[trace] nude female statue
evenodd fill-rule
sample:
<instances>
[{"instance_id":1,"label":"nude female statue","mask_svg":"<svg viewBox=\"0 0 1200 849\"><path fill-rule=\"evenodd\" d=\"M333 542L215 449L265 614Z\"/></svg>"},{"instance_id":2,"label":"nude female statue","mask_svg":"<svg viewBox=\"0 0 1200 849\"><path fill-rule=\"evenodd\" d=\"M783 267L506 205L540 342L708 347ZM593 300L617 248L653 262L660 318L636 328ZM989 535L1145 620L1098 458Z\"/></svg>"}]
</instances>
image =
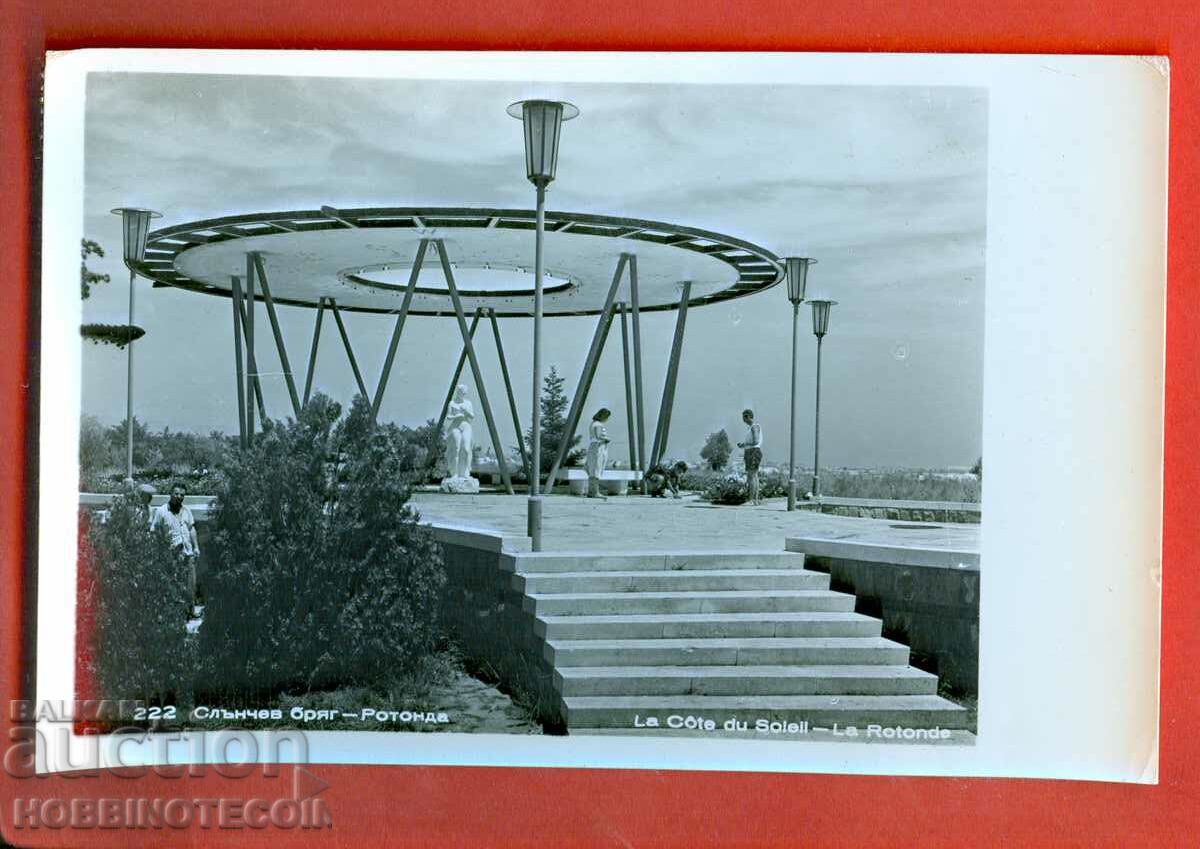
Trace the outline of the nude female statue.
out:
<instances>
[{"instance_id":1,"label":"nude female statue","mask_svg":"<svg viewBox=\"0 0 1200 849\"><path fill-rule=\"evenodd\" d=\"M473 405L466 396L467 390L466 386L461 384L457 387L454 399L449 405L447 414L446 461L451 478L470 478L473 445L472 424L474 416Z\"/></svg>"}]
</instances>

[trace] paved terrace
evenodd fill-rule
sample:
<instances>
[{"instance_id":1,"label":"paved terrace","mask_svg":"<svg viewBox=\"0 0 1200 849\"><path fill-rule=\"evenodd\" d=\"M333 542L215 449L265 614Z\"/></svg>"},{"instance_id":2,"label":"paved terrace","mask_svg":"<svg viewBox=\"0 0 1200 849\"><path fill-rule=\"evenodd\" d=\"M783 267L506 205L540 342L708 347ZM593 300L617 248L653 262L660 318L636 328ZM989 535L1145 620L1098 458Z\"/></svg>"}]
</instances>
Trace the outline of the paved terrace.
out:
<instances>
[{"instance_id":1,"label":"paved terrace","mask_svg":"<svg viewBox=\"0 0 1200 849\"><path fill-rule=\"evenodd\" d=\"M786 499L773 499L760 506L718 506L699 501L695 495L676 500L633 495L612 497L604 501L564 495L547 496L544 508L543 548L547 551L692 551L783 550L788 538L818 539L863 545L979 552L979 525L918 523L834 516L808 510L786 511ZM411 499L424 518L497 531L506 536L525 536L527 496L484 493L477 495L455 495L419 491Z\"/></svg>"}]
</instances>

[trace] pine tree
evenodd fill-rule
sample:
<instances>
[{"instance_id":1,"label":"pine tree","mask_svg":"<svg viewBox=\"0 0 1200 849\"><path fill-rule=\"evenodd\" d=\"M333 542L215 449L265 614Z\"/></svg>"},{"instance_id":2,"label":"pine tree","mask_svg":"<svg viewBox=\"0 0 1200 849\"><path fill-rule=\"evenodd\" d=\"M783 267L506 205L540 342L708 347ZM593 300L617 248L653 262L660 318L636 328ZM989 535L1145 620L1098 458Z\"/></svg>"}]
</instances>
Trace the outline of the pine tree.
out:
<instances>
[{"instance_id":1,"label":"pine tree","mask_svg":"<svg viewBox=\"0 0 1200 849\"><path fill-rule=\"evenodd\" d=\"M564 381L553 366L543 380L543 390L540 402L541 416L541 456L539 466L542 474L548 474L560 449L566 424L566 417L569 401L563 389ZM575 449L582 437L577 435L572 438L569 451L564 466L578 465L587 453L584 449ZM525 441L528 453L532 455L532 428L525 432Z\"/></svg>"}]
</instances>

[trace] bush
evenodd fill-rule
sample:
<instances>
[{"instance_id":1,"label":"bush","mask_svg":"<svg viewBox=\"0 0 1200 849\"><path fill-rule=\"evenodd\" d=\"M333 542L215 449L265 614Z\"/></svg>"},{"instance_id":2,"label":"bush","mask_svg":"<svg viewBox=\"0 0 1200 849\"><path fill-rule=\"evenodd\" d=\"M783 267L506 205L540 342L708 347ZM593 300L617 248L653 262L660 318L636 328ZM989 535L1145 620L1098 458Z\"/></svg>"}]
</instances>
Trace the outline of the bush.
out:
<instances>
[{"instance_id":1,"label":"bush","mask_svg":"<svg viewBox=\"0 0 1200 849\"><path fill-rule=\"evenodd\" d=\"M348 417L339 423L341 408L320 394L305 407L298 421L274 422L228 465L213 522L210 556L215 566L207 582L206 620L201 632L207 675L248 695L270 696L283 689L317 689L350 684L376 687L431 653L438 636L437 615L444 575L439 547L407 504L413 481L424 475L427 449L395 425L371 425L368 405L358 398Z\"/></svg>"},{"instance_id":2,"label":"bush","mask_svg":"<svg viewBox=\"0 0 1200 849\"><path fill-rule=\"evenodd\" d=\"M131 493L114 500L103 523L83 513L87 526L81 558L81 570L85 572L82 602L91 613L95 628L91 667L99 686L102 699L142 699L152 703L185 703L190 701L191 675L195 665L195 641L187 635L186 626L190 587L190 570L172 550L165 526L150 530L148 512Z\"/></svg>"},{"instance_id":3,"label":"bush","mask_svg":"<svg viewBox=\"0 0 1200 849\"><path fill-rule=\"evenodd\" d=\"M783 471L776 472L764 472L759 474L759 491L760 497L765 499L781 497L786 497L788 493L788 480L787 473ZM798 484L798 488L802 496L804 489Z\"/></svg>"},{"instance_id":4,"label":"bush","mask_svg":"<svg viewBox=\"0 0 1200 849\"><path fill-rule=\"evenodd\" d=\"M704 500L714 504L731 505L739 505L745 503L749 497L747 486L745 481L735 476L723 476L712 479L703 491L701 497Z\"/></svg>"}]
</instances>

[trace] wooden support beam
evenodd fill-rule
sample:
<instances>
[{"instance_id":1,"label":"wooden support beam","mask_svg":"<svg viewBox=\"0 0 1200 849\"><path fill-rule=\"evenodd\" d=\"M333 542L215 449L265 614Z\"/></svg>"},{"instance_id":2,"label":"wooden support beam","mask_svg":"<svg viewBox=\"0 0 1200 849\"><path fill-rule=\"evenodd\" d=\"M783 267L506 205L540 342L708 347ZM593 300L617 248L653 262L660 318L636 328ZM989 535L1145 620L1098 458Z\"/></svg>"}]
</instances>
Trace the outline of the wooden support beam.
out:
<instances>
[{"instance_id":1,"label":"wooden support beam","mask_svg":"<svg viewBox=\"0 0 1200 849\"><path fill-rule=\"evenodd\" d=\"M239 304L243 339L247 347L247 386L246 391L249 396L247 406L248 420L253 427L253 411L249 403L250 397L256 402L260 421L265 421L267 417L261 387L261 383L255 364L252 374L250 365L252 358L250 351L248 328L248 315L243 304ZM247 431L247 442L250 442L254 431Z\"/></svg>"},{"instance_id":2,"label":"wooden support beam","mask_svg":"<svg viewBox=\"0 0 1200 849\"><path fill-rule=\"evenodd\" d=\"M643 374L642 367L643 362L640 323L639 291L637 257L631 254L629 266L630 290L630 303L632 315L633 355L633 362L635 385L638 469L644 474L647 470L644 412Z\"/></svg>"},{"instance_id":3,"label":"wooden support beam","mask_svg":"<svg viewBox=\"0 0 1200 849\"><path fill-rule=\"evenodd\" d=\"M320 297L319 301L310 351L302 405L306 406L310 400L318 348L322 326L323 315L325 310L325 297Z\"/></svg>"},{"instance_id":4,"label":"wooden support beam","mask_svg":"<svg viewBox=\"0 0 1200 849\"><path fill-rule=\"evenodd\" d=\"M233 316L233 325L235 356L235 369L238 407L239 443L241 448L247 448L246 419L246 404L244 380L242 327L241 320L241 306L242 292L239 278L235 275L231 275L231 300Z\"/></svg>"},{"instance_id":5,"label":"wooden support beam","mask_svg":"<svg viewBox=\"0 0 1200 849\"><path fill-rule=\"evenodd\" d=\"M575 391L564 427L563 438L558 454L547 479L547 492L552 491L557 473L566 460L570 445L578 425L580 416L597 367L612 320L615 299L622 277L631 255L626 253L622 253L616 267L601 314L598 319L591 344Z\"/></svg>"},{"instance_id":6,"label":"wooden support beam","mask_svg":"<svg viewBox=\"0 0 1200 849\"><path fill-rule=\"evenodd\" d=\"M619 308L621 324L622 352L628 438L629 460L629 469L634 470L638 469L638 459L636 435L636 412L634 408L631 368L630 347L627 316L629 309L628 304L622 302Z\"/></svg>"},{"instance_id":7,"label":"wooden support beam","mask_svg":"<svg viewBox=\"0 0 1200 849\"><path fill-rule=\"evenodd\" d=\"M274 301L270 291L268 279L261 256L258 252L251 252L247 255L252 258L262 290L275 343L295 416L299 417L301 406L277 316Z\"/></svg>"},{"instance_id":8,"label":"wooden support beam","mask_svg":"<svg viewBox=\"0 0 1200 849\"><path fill-rule=\"evenodd\" d=\"M514 494L505 456L487 394L481 371L470 334L444 241L439 239L436 243L443 272L450 297L454 305L455 313L471 367L477 391L491 437L501 477L507 493Z\"/></svg>"},{"instance_id":9,"label":"wooden support beam","mask_svg":"<svg viewBox=\"0 0 1200 849\"><path fill-rule=\"evenodd\" d=\"M520 425L518 412L500 332L494 309L489 309L488 313L493 332L504 383L513 422L514 429L517 435L518 445L527 479L531 481L533 472L523 438L523 432Z\"/></svg>"},{"instance_id":10,"label":"wooden support beam","mask_svg":"<svg viewBox=\"0 0 1200 849\"><path fill-rule=\"evenodd\" d=\"M372 402L366 387L341 316L334 299L328 297L327 301L332 312L356 381L360 393L368 405Z\"/></svg>"},{"instance_id":11,"label":"wooden support beam","mask_svg":"<svg viewBox=\"0 0 1200 849\"><path fill-rule=\"evenodd\" d=\"M377 417L388 382L398 346L411 305L428 246L428 240L422 239L419 243L412 267L404 298L394 326L393 332L382 369L372 405L372 421Z\"/></svg>"},{"instance_id":12,"label":"wooden support beam","mask_svg":"<svg viewBox=\"0 0 1200 849\"><path fill-rule=\"evenodd\" d=\"M665 454L669 438L669 431L676 387L689 299L691 288L691 280L683 283L683 290L679 307L675 331L656 431L655 443L650 463L652 468L660 462Z\"/></svg>"},{"instance_id":13,"label":"wooden support beam","mask_svg":"<svg viewBox=\"0 0 1200 849\"><path fill-rule=\"evenodd\" d=\"M462 371L465 366L467 358L467 350L464 344L451 379L449 387L437 421L437 427L440 432L448 412L448 408L460 379ZM482 315L482 309L476 309L469 330L469 336L473 339Z\"/></svg>"}]
</instances>

